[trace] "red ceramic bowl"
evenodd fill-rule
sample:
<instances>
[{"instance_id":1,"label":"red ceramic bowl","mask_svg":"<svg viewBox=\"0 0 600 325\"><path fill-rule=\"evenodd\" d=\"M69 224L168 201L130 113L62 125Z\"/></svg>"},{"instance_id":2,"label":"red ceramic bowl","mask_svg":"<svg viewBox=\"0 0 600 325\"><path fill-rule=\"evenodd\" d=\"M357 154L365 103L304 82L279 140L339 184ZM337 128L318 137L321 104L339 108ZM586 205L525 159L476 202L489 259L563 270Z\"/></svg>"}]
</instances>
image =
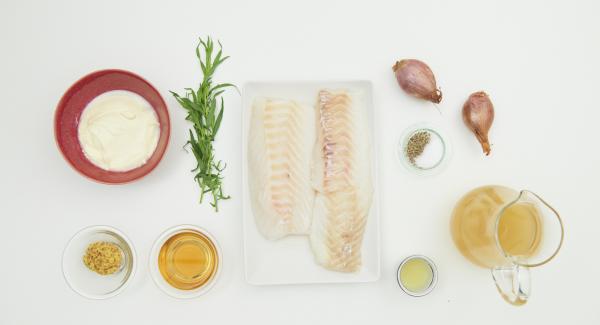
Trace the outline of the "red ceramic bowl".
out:
<instances>
[{"instance_id":1,"label":"red ceramic bowl","mask_svg":"<svg viewBox=\"0 0 600 325\"><path fill-rule=\"evenodd\" d=\"M122 70L111 69L94 72L82 78L69 88L59 102L55 112L54 129L56 142L65 159L74 169L83 175L95 181L108 184L123 184L139 179L153 170L159 163L166 149L170 134L170 120L166 105L159 93L151 84L136 74ZM84 154L78 139L78 125L81 114L88 103L99 95L111 90L127 90L138 94L147 100L156 112L160 126L160 134L157 146L154 152L145 164L137 168L124 172L107 171L95 165L86 158Z\"/></svg>"}]
</instances>

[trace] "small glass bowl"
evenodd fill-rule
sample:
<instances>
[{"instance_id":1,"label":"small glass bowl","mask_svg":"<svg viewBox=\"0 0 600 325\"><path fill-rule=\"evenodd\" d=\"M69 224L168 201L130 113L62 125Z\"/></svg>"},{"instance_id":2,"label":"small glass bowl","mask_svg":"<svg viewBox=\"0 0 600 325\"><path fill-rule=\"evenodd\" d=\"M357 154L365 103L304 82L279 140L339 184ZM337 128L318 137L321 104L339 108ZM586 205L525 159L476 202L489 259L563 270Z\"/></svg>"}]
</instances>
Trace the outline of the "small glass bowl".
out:
<instances>
[{"instance_id":1,"label":"small glass bowl","mask_svg":"<svg viewBox=\"0 0 600 325\"><path fill-rule=\"evenodd\" d=\"M405 168L410 172L417 175L433 175L442 171L446 166L451 156L451 146L447 135L441 128L432 126L427 124L417 124L407 128L401 136L397 148L397 157ZM425 167L418 166L410 161L405 152L408 145L409 141L413 135L422 131L428 132L431 136L430 144L426 148L433 146L437 146L439 151L439 158L435 160ZM428 154L425 151L423 155Z\"/></svg>"},{"instance_id":2,"label":"small glass bowl","mask_svg":"<svg viewBox=\"0 0 600 325\"><path fill-rule=\"evenodd\" d=\"M63 275L67 283L72 290L84 297L92 299L104 299L116 296L126 288L135 273L137 265L137 258L132 244L128 238L120 231L112 227L101 225L87 227L81 230L74 235L68 243L63 254L62 263ZM121 267L117 272L107 275L100 275L87 268L83 261L83 257L88 246L93 243L99 241L110 242L118 246L122 255L122 262Z\"/></svg>"},{"instance_id":3,"label":"small glass bowl","mask_svg":"<svg viewBox=\"0 0 600 325\"><path fill-rule=\"evenodd\" d=\"M151 275L157 287L169 296L180 299L188 299L198 297L208 292L216 283L220 275L223 263L221 249L220 245L210 233L199 227L192 225L180 225L171 228L165 231L157 238L152 247L149 259L149 267ZM186 290L179 289L174 287L166 281L160 271L158 262L160 251L165 242L177 234L190 231L199 233L212 242L217 254L217 262L215 272L210 279L199 287L194 289Z\"/></svg>"},{"instance_id":4,"label":"small glass bowl","mask_svg":"<svg viewBox=\"0 0 600 325\"><path fill-rule=\"evenodd\" d=\"M434 262L429 258L423 255L412 255L405 258L400 264L397 270L396 276L398 284L405 293L411 296L415 297L419 297L424 296L430 293L435 287L437 283L438 275L437 267ZM422 260L430 267L432 276L430 283L424 289L419 291L415 291L411 290L404 285L401 276L401 272L404 265L408 262L413 260Z\"/></svg>"}]
</instances>

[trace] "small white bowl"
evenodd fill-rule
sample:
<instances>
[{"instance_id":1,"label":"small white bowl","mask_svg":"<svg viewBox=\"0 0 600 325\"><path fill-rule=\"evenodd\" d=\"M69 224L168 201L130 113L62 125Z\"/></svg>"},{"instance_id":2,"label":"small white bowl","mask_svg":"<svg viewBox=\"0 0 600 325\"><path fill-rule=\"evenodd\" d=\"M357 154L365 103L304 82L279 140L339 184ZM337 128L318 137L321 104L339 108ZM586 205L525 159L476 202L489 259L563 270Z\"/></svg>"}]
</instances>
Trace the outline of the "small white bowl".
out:
<instances>
[{"instance_id":1,"label":"small white bowl","mask_svg":"<svg viewBox=\"0 0 600 325\"><path fill-rule=\"evenodd\" d=\"M64 279L72 290L84 297L91 299L104 299L116 296L126 288L135 274L137 267L137 260L135 251L131 241L120 231L110 226L98 225L88 227L81 230L74 235L68 243L64 251L62 261L62 267ZM83 258L87 248L91 243L102 241L114 243L120 248L123 260L121 268L116 273L108 275L100 275L89 269L84 265Z\"/></svg>"},{"instance_id":2,"label":"small white bowl","mask_svg":"<svg viewBox=\"0 0 600 325\"><path fill-rule=\"evenodd\" d=\"M402 134L396 148L396 155L406 170L415 175L426 176L436 175L445 169L452 155L452 148L451 143L447 134L442 128L425 123L420 123L408 127ZM410 162L405 152L410 138L416 133L421 131L428 132L441 148L440 158L434 163L432 165L425 168L421 168Z\"/></svg>"}]
</instances>

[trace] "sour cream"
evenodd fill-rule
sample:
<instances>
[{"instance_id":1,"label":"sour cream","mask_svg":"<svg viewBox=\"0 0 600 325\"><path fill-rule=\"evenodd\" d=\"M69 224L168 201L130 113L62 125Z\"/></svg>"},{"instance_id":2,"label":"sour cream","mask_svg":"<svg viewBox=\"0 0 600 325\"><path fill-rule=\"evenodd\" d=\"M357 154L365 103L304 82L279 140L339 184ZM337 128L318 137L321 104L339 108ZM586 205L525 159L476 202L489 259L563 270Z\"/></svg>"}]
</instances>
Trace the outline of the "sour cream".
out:
<instances>
[{"instance_id":1,"label":"sour cream","mask_svg":"<svg viewBox=\"0 0 600 325\"><path fill-rule=\"evenodd\" d=\"M105 170L122 172L134 169L146 163L155 151L160 134L160 125L154 109L144 98L133 92L122 90L117 90L104 93L93 99L83 110L78 127L78 138L86 157L95 165Z\"/></svg>"}]
</instances>

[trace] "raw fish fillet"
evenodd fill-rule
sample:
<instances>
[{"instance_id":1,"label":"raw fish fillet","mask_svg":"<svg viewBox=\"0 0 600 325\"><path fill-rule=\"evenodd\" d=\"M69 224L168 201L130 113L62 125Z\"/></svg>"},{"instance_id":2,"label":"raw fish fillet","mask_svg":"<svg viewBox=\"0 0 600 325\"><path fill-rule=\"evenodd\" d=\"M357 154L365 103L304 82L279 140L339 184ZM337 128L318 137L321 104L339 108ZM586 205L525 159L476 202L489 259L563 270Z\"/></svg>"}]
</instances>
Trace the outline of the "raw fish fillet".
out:
<instances>
[{"instance_id":1,"label":"raw fish fillet","mask_svg":"<svg viewBox=\"0 0 600 325\"><path fill-rule=\"evenodd\" d=\"M295 234L308 234L310 230L311 218L315 194L310 182L312 153L316 136L315 113L312 107L299 104L293 101L264 98L258 98L253 102L249 137L248 150L249 173L248 177L253 214L259 231L265 237L272 240Z\"/></svg>"},{"instance_id":2,"label":"raw fish fillet","mask_svg":"<svg viewBox=\"0 0 600 325\"><path fill-rule=\"evenodd\" d=\"M339 91L321 90L319 94L316 108L317 130L317 139L313 157L312 181L316 192L310 241L316 261L327 269L343 272L355 272L361 268L361 246L367 218L372 198L372 191L370 136L365 100L358 95L343 90Z\"/></svg>"}]
</instances>

